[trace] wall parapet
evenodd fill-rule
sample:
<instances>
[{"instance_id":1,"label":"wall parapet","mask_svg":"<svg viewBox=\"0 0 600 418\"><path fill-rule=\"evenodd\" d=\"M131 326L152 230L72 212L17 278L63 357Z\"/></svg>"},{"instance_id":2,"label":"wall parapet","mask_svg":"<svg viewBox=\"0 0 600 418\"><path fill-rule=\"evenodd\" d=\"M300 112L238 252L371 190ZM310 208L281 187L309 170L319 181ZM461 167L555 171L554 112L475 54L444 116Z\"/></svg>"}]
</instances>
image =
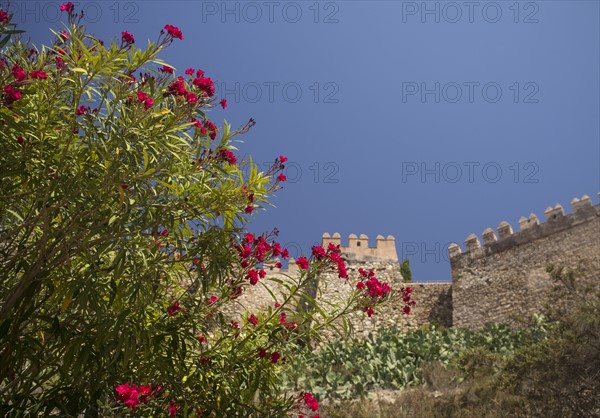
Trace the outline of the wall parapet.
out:
<instances>
[{"instance_id":1,"label":"wall parapet","mask_svg":"<svg viewBox=\"0 0 600 418\"><path fill-rule=\"evenodd\" d=\"M566 215L562 206L558 203L553 207L548 207L544 212L546 222L540 223L538 217L532 213L527 217L520 217L519 222L519 231L514 233L510 224L504 220L497 227L498 237L492 228L486 228L482 235L483 245L475 234L470 234L465 241L465 252L458 243L449 244L448 251L451 264L466 258L473 260L489 256L496 253L502 252L514 247L540 239L588 221L600 216L600 204L594 206L589 196L585 195L580 199L575 197L571 202L572 213Z\"/></svg>"},{"instance_id":2,"label":"wall parapet","mask_svg":"<svg viewBox=\"0 0 600 418\"><path fill-rule=\"evenodd\" d=\"M339 245L342 253L349 261L380 262L392 262L397 263L398 259L395 242L395 238L391 235L385 237L379 234L376 238L376 242L374 247L369 247L369 239L367 235L363 234L359 236L351 233L348 237L348 245L341 245L341 236L337 231L332 235L326 232L322 237L322 244L325 248L329 244Z\"/></svg>"}]
</instances>

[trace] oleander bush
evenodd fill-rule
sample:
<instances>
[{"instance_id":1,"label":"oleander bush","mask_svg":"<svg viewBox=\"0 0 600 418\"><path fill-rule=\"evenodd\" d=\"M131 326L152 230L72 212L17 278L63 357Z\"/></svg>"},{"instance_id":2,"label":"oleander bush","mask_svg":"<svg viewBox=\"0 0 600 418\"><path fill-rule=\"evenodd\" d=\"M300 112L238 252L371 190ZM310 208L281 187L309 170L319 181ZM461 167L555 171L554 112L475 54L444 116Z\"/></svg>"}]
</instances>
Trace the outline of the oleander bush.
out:
<instances>
[{"instance_id":1,"label":"oleander bush","mask_svg":"<svg viewBox=\"0 0 600 418\"><path fill-rule=\"evenodd\" d=\"M60 5L66 21L48 46L35 46L21 40L9 14L0 9L0 417L60 416L65 417L154 416L267 417L300 416L318 417L318 402L303 388L292 394L281 389L281 368L327 327L342 332L344 314L361 309L371 315L379 305L398 295L409 303L411 297L370 275L350 284L338 246L318 247L296 261L302 274L279 284L285 289L268 308L247 313L239 323L225 316L222 310L250 286L262 286L270 280L264 264L289 255L277 241L277 230L256 236L245 231L253 213L269 204L269 198L284 180L285 156L276 157L271 168L263 172L238 150L239 138L256 124L252 119L235 130L226 122L219 126L208 117L214 105L226 108L227 102L216 98L213 80L197 67L179 71L160 59L161 51L185 38L179 27L168 24L141 49L135 35L125 30L115 39L104 42L87 32L72 2ZM337 272L342 285L353 286L355 292L339 306L319 307L306 289L317 274L330 268Z\"/></svg>"}]
</instances>

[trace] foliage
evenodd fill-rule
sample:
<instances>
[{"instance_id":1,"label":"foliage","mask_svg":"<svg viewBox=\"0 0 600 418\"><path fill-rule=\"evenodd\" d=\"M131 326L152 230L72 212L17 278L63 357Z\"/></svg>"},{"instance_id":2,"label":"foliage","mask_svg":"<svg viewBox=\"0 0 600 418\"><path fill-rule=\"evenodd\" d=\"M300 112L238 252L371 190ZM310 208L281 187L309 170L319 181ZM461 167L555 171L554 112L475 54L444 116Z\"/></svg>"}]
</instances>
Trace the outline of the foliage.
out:
<instances>
[{"instance_id":1,"label":"foliage","mask_svg":"<svg viewBox=\"0 0 600 418\"><path fill-rule=\"evenodd\" d=\"M284 295L274 295L273 306L249 314L239 324L224 315L222 309L249 287L269 280L263 264L288 254L276 241L277 230L257 237L243 230L254 210L268 204L268 197L286 177L281 174L287 157L277 157L269 170L262 172L248 159L235 156L237 136L251 130L253 119L235 131L226 122L219 129L206 115L215 102L213 81L201 70L187 69L183 77L158 57L162 50L184 36L178 28L169 24L145 49L136 48L134 34L124 31L119 39L105 43L86 32L71 2L61 5L69 20L50 47L37 48L12 37L16 33L7 13L0 13L1 60L0 65L0 242L0 416L121 416L125 414L144 416L267 416L279 417L316 408L317 404L307 393L296 396L281 392L279 382L280 366L313 336L351 310L373 309L393 295L394 291L374 296L357 288L347 302L323 311L305 291L309 278L329 269L337 269L342 281L346 270L338 247L314 248L312 257L297 259L302 274L279 283L286 291Z\"/></svg>"},{"instance_id":2,"label":"foliage","mask_svg":"<svg viewBox=\"0 0 600 418\"><path fill-rule=\"evenodd\" d=\"M424 385L407 390L384 395L372 394L366 399L325 403L321 411L322 418L352 416L358 418L377 416L382 418L419 416L480 417L520 417L524 416L557 417L589 417L600 416L600 378L600 294L596 284L585 283L575 272L559 265L550 265L547 270L556 285L553 293L560 298L551 301L549 311L545 312L547 318L555 318L550 322L537 322L511 350L499 352L493 344L476 345L459 353L446 366L436 360L422 366ZM565 295L570 303L568 310L564 308ZM506 334L499 340L506 344Z\"/></svg>"},{"instance_id":3,"label":"foliage","mask_svg":"<svg viewBox=\"0 0 600 418\"><path fill-rule=\"evenodd\" d=\"M400 271L404 280L404 282L409 283L413 282L412 281L412 272L410 268L410 261L407 257L400 265Z\"/></svg>"},{"instance_id":4,"label":"foliage","mask_svg":"<svg viewBox=\"0 0 600 418\"><path fill-rule=\"evenodd\" d=\"M444 365L452 364L461 354L470 350L479 349L505 356L529 341L537 341L545 335L547 323L540 317L536 326L528 330L511 330L507 325L489 324L478 332L461 329L449 329L432 325L404 334L393 328L383 328L363 339L337 340L321 347L319 351L294 358L288 365L286 385L290 389L304 387L320 398L333 398L349 399L359 396L363 396L369 391L380 389L398 389L416 385L424 382L423 367L430 362L440 362Z\"/></svg>"}]
</instances>

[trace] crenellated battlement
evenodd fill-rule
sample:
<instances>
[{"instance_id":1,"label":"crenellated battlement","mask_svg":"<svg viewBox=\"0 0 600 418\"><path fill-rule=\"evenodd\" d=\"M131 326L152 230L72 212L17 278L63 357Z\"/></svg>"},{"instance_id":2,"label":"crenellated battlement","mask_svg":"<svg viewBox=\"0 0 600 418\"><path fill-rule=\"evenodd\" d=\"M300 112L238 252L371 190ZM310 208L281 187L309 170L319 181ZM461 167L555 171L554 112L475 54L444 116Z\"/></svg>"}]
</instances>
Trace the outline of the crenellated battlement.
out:
<instances>
[{"instance_id":1,"label":"crenellated battlement","mask_svg":"<svg viewBox=\"0 0 600 418\"><path fill-rule=\"evenodd\" d=\"M533 212L527 217L522 216L519 220L519 231L514 233L512 227L507 221L503 221L497 226L498 236L492 228L485 229L482 234L483 245L475 234L470 234L465 241L465 252L457 243L452 243L448 248L451 263L456 262L459 258L464 259L465 257L472 260L492 255L523 244L531 242L570 228L600 216L600 205L594 206L589 196L585 195L580 199L575 197L571 202L572 213L566 215L562 206L558 203L553 207L548 207L544 212L545 222L540 223L539 219Z\"/></svg>"},{"instance_id":2,"label":"crenellated battlement","mask_svg":"<svg viewBox=\"0 0 600 418\"><path fill-rule=\"evenodd\" d=\"M396 249L395 238L389 234L386 238L379 234L376 238L376 242L374 247L369 247L369 239L367 235L363 234L359 236L351 233L348 237L348 245L344 246L341 242L341 235L337 232L330 236L329 233L324 233L322 237L322 246L325 247L329 244L340 245L342 253L349 261L368 262L383 262L398 263L398 258Z\"/></svg>"},{"instance_id":3,"label":"crenellated battlement","mask_svg":"<svg viewBox=\"0 0 600 418\"><path fill-rule=\"evenodd\" d=\"M477 235L471 233L465 241L465 251L455 242L448 247L451 262L452 282L453 326L477 328L488 322L507 322L517 325L531 314L542 312L544 304L548 302L548 295L556 285L547 270L548 264L560 264L566 268L575 270L579 281L587 286L600 286L600 205L594 206L589 196L585 195L581 198L574 198L571 203L571 213L567 214L560 204L547 208L544 212L545 221L541 222L534 213L520 218L517 233L506 220L498 224L497 233L491 228L484 229L481 242ZM567 309L571 302L566 296L560 302Z\"/></svg>"}]
</instances>

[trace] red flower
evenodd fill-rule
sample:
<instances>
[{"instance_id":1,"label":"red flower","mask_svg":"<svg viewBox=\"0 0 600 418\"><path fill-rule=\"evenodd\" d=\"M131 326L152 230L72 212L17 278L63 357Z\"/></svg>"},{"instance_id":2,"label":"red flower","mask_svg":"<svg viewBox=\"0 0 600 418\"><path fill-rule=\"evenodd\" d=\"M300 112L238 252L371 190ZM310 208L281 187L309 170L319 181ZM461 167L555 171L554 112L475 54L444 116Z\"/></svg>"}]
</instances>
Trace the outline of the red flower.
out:
<instances>
[{"instance_id":1,"label":"red flower","mask_svg":"<svg viewBox=\"0 0 600 418\"><path fill-rule=\"evenodd\" d=\"M324 258L325 258L326 254L324 248L321 246L313 246L312 249L312 254L316 259L320 260Z\"/></svg>"},{"instance_id":2,"label":"red flower","mask_svg":"<svg viewBox=\"0 0 600 418\"><path fill-rule=\"evenodd\" d=\"M65 41L69 39L69 33L66 31L61 31L59 35L62 41Z\"/></svg>"},{"instance_id":3,"label":"red flower","mask_svg":"<svg viewBox=\"0 0 600 418\"><path fill-rule=\"evenodd\" d=\"M199 69L198 69L196 73L196 77L202 77L206 74L205 73L203 70Z\"/></svg>"},{"instance_id":4,"label":"red flower","mask_svg":"<svg viewBox=\"0 0 600 418\"><path fill-rule=\"evenodd\" d=\"M308 269L309 265L308 261L307 260L304 256L301 257L297 259L299 260L296 260L296 264L302 269L304 270Z\"/></svg>"},{"instance_id":5,"label":"red flower","mask_svg":"<svg viewBox=\"0 0 600 418\"><path fill-rule=\"evenodd\" d=\"M266 275L266 271L263 269L262 268L259 272L259 276L260 278L264 278Z\"/></svg>"},{"instance_id":6,"label":"red flower","mask_svg":"<svg viewBox=\"0 0 600 418\"><path fill-rule=\"evenodd\" d=\"M406 289L405 287L405 292L407 293L411 293L412 291L413 290L409 287L407 287Z\"/></svg>"},{"instance_id":7,"label":"red flower","mask_svg":"<svg viewBox=\"0 0 600 418\"><path fill-rule=\"evenodd\" d=\"M186 94L186 99L189 104L195 104L197 101L197 97L194 93L188 92Z\"/></svg>"},{"instance_id":8,"label":"red flower","mask_svg":"<svg viewBox=\"0 0 600 418\"><path fill-rule=\"evenodd\" d=\"M250 205L251 206L247 206L244 210L245 213L248 214L252 213L254 210L254 206Z\"/></svg>"},{"instance_id":9,"label":"red flower","mask_svg":"<svg viewBox=\"0 0 600 418\"><path fill-rule=\"evenodd\" d=\"M15 65L14 64L12 71L13 74L16 80L19 82L23 81L27 76L27 72L24 71L22 67Z\"/></svg>"},{"instance_id":10,"label":"red flower","mask_svg":"<svg viewBox=\"0 0 600 418\"><path fill-rule=\"evenodd\" d=\"M227 106L227 100L225 99L223 99L219 102L223 109L225 109Z\"/></svg>"},{"instance_id":11,"label":"red flower","mask_svg":"<svg viewBox=\"0 0 600 418\"><path fill-rule=\"evenodd\" d=\"M122 33L121 31L122 38L122 42L126 44L132 44L135 42L134 35L127 31L123 31Z\"/></svg>"},{"instance_id":12,"label":"red flower","mask_svg":"<svg viewBox=\"0 0 600 418\"><path fill-rule=\"evenodd\" d=\"M255 285L257 284L259 279L259 276L258 272L254 269L252 269L248 271L247 277L249 280L251 285Z\"/></svg>"},{"instance_id":13,"label":"red flower","mask_svg":"<svg viewBox=\"0 0 600 418\"><path fill-rule=\"evenodd\" d=\"M248 318L248 322L252 323L254 327L255 326L256 326L258 322L258 318L253 314L251 314Z\"/></svg>"},{"instance_id":14,"label":"red flower","mask_svg":"<svg viewBox=\"0 0 600 418\"><path fill-rule=\"evenodd\" d=\"M286 163L284 162L288 161L288 158L282 155L279 156L279 161L282 163Z\"/></svg>"},{"instance_id":15,"label":"red flower","mask_svg":"<svg viewBox=\"0 0 600 418\"><path fill-rule=\"evenodd\" d=\"M167 308L167 312L169 316L173 316L177 315L178 311L182 310L181 309L179 302L176 302Z\"/></svg>"},{"instance_id":16,"label":"red flower","mask_svg":"<svg viewBox=\"0 0 600 418\"><path fill-rule=\"evenodd\" d=\"M74 10L74 6L72 2L67 2L69 3L61 4L60 7L60 11L65 11L69 13L70 13Z\"/></svg>"},{"instance_id":17,"label":"red flower","mask_svg":"<svg viewBox=\"0 0 600 418\"><path fill-rule=\"evenodd\" d=\"M4 91L6 99L9 104L21 99L22 95L22 93L17 89L9 85L4 87Z\"/></svg>"},{"instance_id":18,"label":"red flower","mask_svg":"<svg viewBox=\"0 0 600 418\"><path fill-rule=\"evenodd\" d=\"M235 165L237 161L237 159L233 153L231 151L227 150L221 150L218 152L218 156L222 159L227 161L230 165ZM250 212L246 212L246 213L250 213L251 211Z\"/></svg>"},{"instance_id":19,"label":"red flower","mask_svg":"<svg viewBox=\"0 0 600 418\"><path fill-rule=\"evenodd\" d=\"M281 262L277 262L275 265L275 267L281 269L282 265L282 264Z\"/></svg>"},{"instance_id":20,"label":"red flower","mask_svg":"<svg viewBox=\"0 0 600 418\"><path fill-rule=\"evenodd\" d=\"M163 67L159 68L159 71L165 73L173 74L174 71L173 68L170 67L166 65L163 65Z\"/></svg>"},{"instance_id":21,"label":"red flower","mask_svg":"<svg viewBox=\"0 0 600 418\"><path fill-rule=\"evenodd\" d=\"M270 359L271 363L275 364L279 361L280 357L281 357L279 352L273 352L270 357Z\"/></svg>"},{"instance_id":22,"label":"red flower","mask_svg":"<svg viewBox=\"0 0 600 418\"><path fill-rule=\"evenodd\" d=\"M318 403L310 393L304 393L303 396L304 401L307 406L313 411L317 411L319 407Z\"/></svg>"},{"instance_id":23,"label":"red flower","mask_svg":"<svg viewBox=\"0 0 600 418\"><path fill-rule=\"evenodd\" d=\"M287 178L286 177L283 173L280 173L277 178L277 180L282 182L286 181Z\"/></svg>"},{"instance_id":24,"label":"red flower","mask_svg":"<svg viewBox=\"0 0 600 418\"><path fill-rule=\"evenodd\" d=\"M205 77L198 77L193 80L193 85L195 86L204 92L204 93L210 97L214 96L215 90L214 83L211 78Z\"/></svg>"},{"instance_id":25,"label":"red flower","mask_svg":"<svg viewBox=\"0 0 600 418\"><path fill-rule=\"evenodd\" d=\"M289 252L287 248L284 248L281 253L282 258L285 259L289 258Z\"/></svg>"},{"instance_id":26,"label":"red flower","mask_svg":"<svg viewBox=\"0 0 600 418\"><path fill-rule=\"evenodd\" d=\"M266 350L264 348L260 348L258 351L258 355L260 358L264 358L266 355Z\"/></svg>"},{"instance_id":27,"label":"red flower","mask_svg":"<svg viewBox=\"0 0 600 418\"><path fill-rule=\"evenodd\" d=\"M185 70L185 74L188 75L193 75L194 73L194 69L192 68L188 68Z\"/></svg>"},{"instance_id":28,"label":"red flower","mask_svg":"<svg viewBox=\"0 0 600 418\"><path fill-rule=\"evenodd\" d=\"M85 106L82 105L77 108L76 113L77 116L81 116L81 115L85 114L85 113L87 109Z\"/></svg>"},{"instance_id":29,"label":"red flower","mask_svg":"<svg viewBox=\"0 0 600 418\"><path fill-rule=\"evenodd\" d=\"M176 417L178 407L177 409L177 407L175 401L171 401L169 404L169 406L168 411L171 417Z\"/></svg>"},{"instance_id":30,"label":"red flower","mask_svg":"<svg viewBox=\"0 0 600 418\"><path fill-rule=\"evenodd\" d=\"M405 306L403 309L404 314L409 315L411 311L411 310L409 306Z\"/></svg>"},{"instance_id":31,"label":"red flower","mask_svg":"<svg viewBox=\"0 0 600 418\"><path fill-rule=\"evenodd\" d=\"M365 288L365 284L362 282L358 282L356 287L358 288L356 289L363 289Z\"/></svg>"},{"instance_id":32,"label":"red flower","mask_svg":"<svg viewBox=\"0 0 600 418\"><path fill-rule=\"evenodd\" d=\"M167 24L164 28L171 37L182 40L184 39L181 31L178 27L171 25Z\"/></svg>"},{"instance_id":33,"label":"red flower","mask_svg":"<svg viewBox=\"0 0 600 418\"><path fill-rule=\"evenodd\" d=\"M35 71L31 71L30 74L29 74L32 79L46 79L47 77L47 73L43 71L39 70L33 70Z\"/></svg>"},{"instance_id":34,"label":"red flower","mask_svg":"<svg viewBox=\"0 0 600 418\"><path fill-rule=\"evenodd\" d=\"M146 110L153 106L155 104L154 103L153 99L143 92L137 92L137 95L138 101L144 103L144 107Z\"/></svg>"},{"instance_id":35,"label":"red flower","mask_svg":"<svg viewBox=\"0 0 600 418\"><path fill-rule=\"evenodd\" d=\"M176 81L175 81L170 85L168 87L169 93L180 96L185 95L186 91L185 86L185 82L183 78L184 77L179 76Z\"/></svg>"},{"instance_id":36,"label":"red flower","mask_svg":"<svg viewBox=\"0 0 600 418\"><path fill-rule=\"evenodd\" d=\"M205 336L201 335L197 337L199 338L198 339L201 344L207 343L205 342L207 341Z\"/></svg>"},{"instance_id":37,"label":"red flower","mask_svg":"<svg viewBox=\"0 0 600 418\"><path fill-rule=\"evenodd\" d=\"M209 299L208 305L210 306L211 305L215 303L218 299L216 296L211 296Z\"/></svg>"},{"instance_id":38,"label":"red flower","mask_svg":"<svg viewBox=\"0 0 600 418\"><path fill-rule=\"evenodd\" d=\"M1 9L0 10L0 23L2 23L3 24L8 22L9 20L9 14Z\"/></svg>"},{"instance_id":39,"label":"red flower","mask_svg":"<svg viewBox=\"0 0 600 418\"><path fill-rule=\"evenodd\" d=\"M373 311L372 307L367 307L365 310L369 318L370 317L372 316L374 311Z\"/></svg>"},{"instance_id":40,"label":"red flower","mask_svg":"<svg viewBox=\"0 0 600 418\"><path fill-rule=\"evenodd\" d=\"M22 144L24 141L23 137L21 136L20 135L17 139L17 142L20 144Z\"/></svg>"}]
</instances>

